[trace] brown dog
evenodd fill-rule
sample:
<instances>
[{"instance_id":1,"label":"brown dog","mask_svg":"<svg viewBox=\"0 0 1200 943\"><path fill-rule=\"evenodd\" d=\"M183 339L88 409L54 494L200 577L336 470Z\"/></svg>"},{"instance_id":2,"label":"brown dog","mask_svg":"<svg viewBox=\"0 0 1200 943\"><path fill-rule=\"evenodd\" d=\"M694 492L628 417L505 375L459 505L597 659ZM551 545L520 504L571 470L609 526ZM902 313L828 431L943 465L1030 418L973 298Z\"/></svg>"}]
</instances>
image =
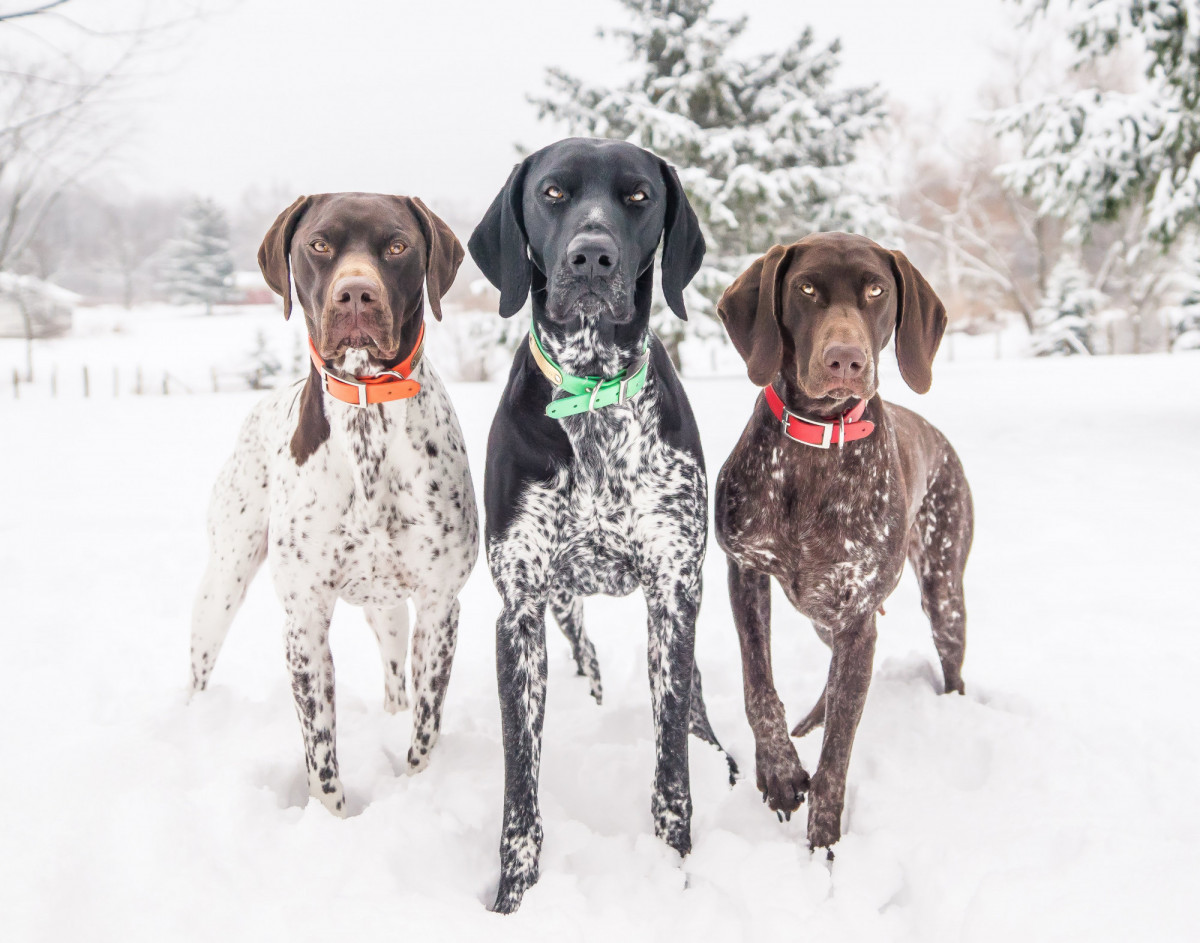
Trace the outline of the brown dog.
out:
<instances>
[{"instance_id":1,"label":"brown dog","mask_svg":"<svg viewBox=\"0 0 1200 943\"><path fill-rule=\"evenodd\" d=\"M921 417L878 397L878 357L895 328L897 356L903 378L918 393L930 389L932 361L946 325L945 309L926 281L901 253L889 251L861 236L822 232L787 247L775 246L729 286L717 309L755 384L766 388L716 483L716 539L728 555L730 596L742 651L746 712L756 740L757 784L772 809L788 818L809 792L808 840L814 849L838 841L850 752L871 677L877 611L899 581L906 555L918 575L924 609L931 622L947 691L963 691L961 671L966 636L962 576L972 537L972 502L962 466L947 440ZM811 783L788 736L783 707L773 682L770 653L770 576L833 650L826 688L816 705L791 733L798 737L826 725L819 764Z\"/></svg>"}]
</instances>

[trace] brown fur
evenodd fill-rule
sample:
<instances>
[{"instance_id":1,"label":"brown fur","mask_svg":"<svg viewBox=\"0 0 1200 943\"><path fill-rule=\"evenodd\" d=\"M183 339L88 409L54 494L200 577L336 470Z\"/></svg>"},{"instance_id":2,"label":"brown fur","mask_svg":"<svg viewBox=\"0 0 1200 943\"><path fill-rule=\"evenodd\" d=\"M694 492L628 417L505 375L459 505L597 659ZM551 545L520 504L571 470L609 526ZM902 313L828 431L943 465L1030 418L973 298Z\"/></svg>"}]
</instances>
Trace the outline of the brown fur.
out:
<instances>
[{"instance_id":1,"label":"brown fur","mask_svg":"<svg viewBox=\"0 0 1200 943\"><path fill-rule=\"evenodd\" d=\"M827 847L839 839L849 756L871 676L876 612L897 584L906 556L914 566L942 665L946 691L964 691L961 673L965 636L962 575L972 536L972 499L960 462L944 436L917 415L878 397L878 355L896 329L897 355L905 381L919 393L929 390L932 362L945 327L945 311L935 293L901 253L891 252L860 236L817 234L788 247L775 246L731 286L717 308L756 385L773 384L790 411L814 420L838 416L860 399L868 399L864 418L876 424L873 435L840 448L821 450L788 440L761 395L749 423L717 479L715 522L718 541L728 555L730 596L742 651L746 712L756 739L756 780L772 810L788 817L809 794L808 838L812 847ZM810 781L789 738L783 707L775 688L770 657L770 577L776 578L790 602L811 620L832 654L826 690L792 734L799 737L824 724L825 732L818 766ZM861 375L849 378L829 371L821 351L839 341L863 345L867 363Z\"/></svg>"}]
</instances>

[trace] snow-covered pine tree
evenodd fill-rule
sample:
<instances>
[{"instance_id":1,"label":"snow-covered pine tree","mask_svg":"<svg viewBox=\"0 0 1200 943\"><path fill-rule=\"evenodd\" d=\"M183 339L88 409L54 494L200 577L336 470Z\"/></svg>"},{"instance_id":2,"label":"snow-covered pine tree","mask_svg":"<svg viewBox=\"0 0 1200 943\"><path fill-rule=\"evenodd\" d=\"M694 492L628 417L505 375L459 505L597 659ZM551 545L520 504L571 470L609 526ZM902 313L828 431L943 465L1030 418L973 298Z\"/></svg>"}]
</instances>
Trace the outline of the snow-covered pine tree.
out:
<instances>
[{"instance_id":1,"label":"snow-covered pine tree","mask_svg":"<svg viewBox=\"0 0 1200 943\"><path fill-rule=\"evenodd\" d=\"M1176 275L1183 292L1180 304L1168 310L1168 337L1169 349L1173 351L1200 350L1200 239L1193 239L1180 254L1181 268Z\"/></svg>"},{"instance_id":2,"label":"snow-covered pine tree","mask_svg":"<svg viewBox=\"0 0 1200 943\"><path fill-rule=\"evenodd\" d=\"M714 314L721 293L752 260L772 246L820 230L845 229L884 239L895 233L894 221L879 197L880 188L854 160L861 141L884 120L883 96L876 87L843 87L834 82L840 55L840 43L818 44L809 28L780 51L738 58L730 48L748 24L746 16L728 20L711 15L712 0L620 0L632 20L628 27L600 32L623 41L634 68L631 80L617 87L592 86L560 69L548 69L546 93L531 97L541 116L565 124L571 134L625 139L653 150L675 166L699 218L708 248L706 260L686 296L691 319L686 325L671 317L660 303L653 324L678 365L678 345L684 337L725 337Z\"/></svg>"},{"instance_id":3,"label":"snow-covered pine tree","mask_svg":"<svg viewBox=\"0 0 1200 943\"><path fill-rule=\"evenodd\" d=\"M1019 132L1026 143L1022 158L1000 169L1005 184L1038 200L1042 213L1069 221L1068 238L1080 242L1097 222L1116 220L1128 207L1145 208L1141 238L1166 246L1200 220L1200 7L1194 0L1066 0L1065 15L1068 35L1076 50L1077 69L1116 52L1137 58L1144 65L1145 81L1133 92L1086 88L1017 105L1000 115L1000 127ZM1030 24L1041 23L1051 0L1024 0Z\"/></svg>"},{"instance_id":4,"label":"snow-covered pine tree","mask_svg":"<svg viewBox=\"0 0 1200 943\"><path fill-rule=\"evenodd\" d=\"M230 230L226 214L214 201L198 197L184 215L179 236L169 244L163 275L164 286L175 303L203 302L207 314L212 315L213 305L226 298L234 268L230 247Z\"/></svg>"},{"instance_id":5,"label":"snow-covered pine tree","mask_svg":"<svg viewBox=\"0 0 1200 943\"><path fill-rule=\"evenodd\" d=\"M258 390L272 388L282 372L282 364L270 346L264 331L260 328L256 334L254 346L250 352L248 365L243 374L251 390Z\"/></svg>"},{"instance_id":6,"label":"snow-covered pine tree","mask_svg":"<svg viewBox=\"0 0 1200 943\"><path fill-rule=\"evenodd\" d=\"M1048 277L1046 291L1034 316L1036 331L1033 341L1033 353L1038 356L1084 354L1094 354L1093 337L1095 316L1104 302L1104 294L1090 286L1090 277L1083 267L1077 255L1068 251L1061 256Z\"/></svg>"}]
</instances>

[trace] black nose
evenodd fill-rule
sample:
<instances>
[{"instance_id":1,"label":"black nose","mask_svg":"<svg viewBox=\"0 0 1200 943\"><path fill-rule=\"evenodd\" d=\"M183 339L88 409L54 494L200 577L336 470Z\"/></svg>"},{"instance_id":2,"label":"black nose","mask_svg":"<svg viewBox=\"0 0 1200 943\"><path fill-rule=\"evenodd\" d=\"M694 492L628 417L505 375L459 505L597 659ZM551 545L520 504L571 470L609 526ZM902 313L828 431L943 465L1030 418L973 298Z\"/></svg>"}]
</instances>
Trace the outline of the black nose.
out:
<instances>
[{"instance_id":1,"label":"black nose","mask_svg":"<svg viewBox=\"0 0 1200 943\"><path fill-rule=\"evenodd\" d=\"M866 363L866 356L862 348L855 346L834 344L827 347L823 353L823 363L833 376L845 379L856 379L863 373Z\"/></svg>"},{"instance_id":2,"label":"black nose","mask_svg":"<svg viewBox=\"0 0 1200 943\"><path fill-rule=\"evenodd\" d=\"M570 270L576 275L590 277L594 276L609 277L614 273L619 257L617 245L610 236L600 233L581 233L571 240L567 248L567 260Z\"/></svg>"},{"instance_id":3,"label":"black nose","mask_svg":"<svg viewBox=\"0 0 1200 943\"><path fill-rule=\"evenodd\" d=\"M375 279L365 276L347 276L337 280L332 287L332 299L335 307L347 309L355 314L361 313L369 307L378 303L381 297L381 287Z\"/></svg>"}]
</instances>

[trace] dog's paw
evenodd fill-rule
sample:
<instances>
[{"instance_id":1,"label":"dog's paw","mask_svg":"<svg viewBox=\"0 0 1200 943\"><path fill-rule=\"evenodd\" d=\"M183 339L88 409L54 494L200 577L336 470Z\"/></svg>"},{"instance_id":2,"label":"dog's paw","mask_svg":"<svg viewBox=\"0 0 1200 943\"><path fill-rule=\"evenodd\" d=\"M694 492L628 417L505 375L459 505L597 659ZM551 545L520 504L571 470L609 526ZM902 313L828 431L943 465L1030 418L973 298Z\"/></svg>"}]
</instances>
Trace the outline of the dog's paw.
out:
<instances>
[{"instance_id":1,"label":"dog's paw","mask_svg":"<svg viewBox=\"0 0 1200 943\"><path fill-rule=\"evenodd\" d=\"M434 733L415 738L407 754L407 775L414 775L422 771L428 766L433 748L438 739L438 733Z\"/></svg>"},{"instance_id":2,"label":"dog's paw","mask_svg":"<svg viewBox=\"0 0 1200 943\"><path fill-rule=\"evenodd\" d=\"M394 690L392 689L385 690L383 705L385 711L389 713L393 714L405 711L410 708L410 701L406 690L402 685Z\"/></svg>"},{"instance_id":3,"label":"dog's paw","mask_svg":"<svg viewBox=\"0 0 1200 943\"><path fill-rule=\"evenodd\" d=\"M692 812L690 798L685 796L673 798L655 792L652 796L652 812L656 836L682 856L686 856L691 850L690 825Z\"/></svg>"},{"instance_id":4,"label":"dog's paw","mask_svg":"<svg viewBox=\"0 0 1200 943\"><path fill-rule=\"evenodd\" d=\"M756 773L757 785L770 809L790 819L790 814L800 806L810 785L809 775L802 767L795 749L789 739L774 748L756 748Z\"/></svg>"},{"instance_id":5,"label":"dog's paw","mask_svg":"<svg viewBox=\"0 0 1200 943\"><path fill-rule=\"evenodd\" d=\"M320 784L315 788L310 788L310 794L321 802L331 813L340 818L346 818L347 812L344 790L339 780L335 779Z\"/></svg>"}]
</instances>

